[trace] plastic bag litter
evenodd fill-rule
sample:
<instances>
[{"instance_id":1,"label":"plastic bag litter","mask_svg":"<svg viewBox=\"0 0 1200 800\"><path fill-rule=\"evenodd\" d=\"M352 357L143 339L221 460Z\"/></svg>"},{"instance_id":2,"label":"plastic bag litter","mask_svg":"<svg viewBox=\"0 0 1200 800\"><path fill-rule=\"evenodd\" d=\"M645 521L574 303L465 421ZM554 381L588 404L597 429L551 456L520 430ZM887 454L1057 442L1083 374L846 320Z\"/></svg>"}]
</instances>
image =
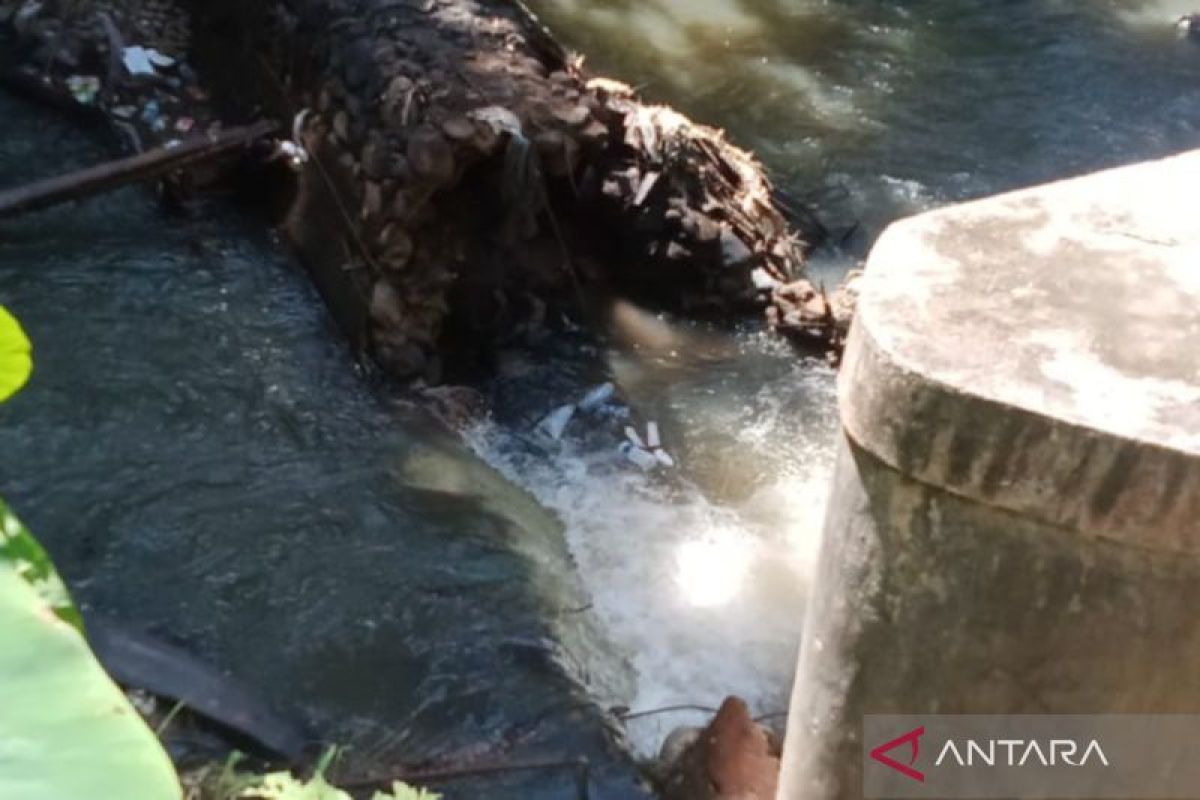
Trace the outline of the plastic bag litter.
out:
<instances>
[{"instance_id":1,"label":"plastic bag litter","mask_svg":"<svg viewBox=\"0 0 1200 800\"><path fill-rule=\"evenodd\" d=\"M147 50L140 46L131 46L124 49L122 57L123 63L130 75L155 75L156 71Z\"/></svg>"},{"instance_id":2,"label":"plastic bag litter","mask_svg":"<svg viewBox=\"0 0 1200 800\"><path fill-rule=\"evenodd\" d=\"M157 75L156 68L169 68L176 63L174 59L152 48L146 48L139 45L125 47L122 56L123 64L130 75Z\"/></svg>"}]
</instances>

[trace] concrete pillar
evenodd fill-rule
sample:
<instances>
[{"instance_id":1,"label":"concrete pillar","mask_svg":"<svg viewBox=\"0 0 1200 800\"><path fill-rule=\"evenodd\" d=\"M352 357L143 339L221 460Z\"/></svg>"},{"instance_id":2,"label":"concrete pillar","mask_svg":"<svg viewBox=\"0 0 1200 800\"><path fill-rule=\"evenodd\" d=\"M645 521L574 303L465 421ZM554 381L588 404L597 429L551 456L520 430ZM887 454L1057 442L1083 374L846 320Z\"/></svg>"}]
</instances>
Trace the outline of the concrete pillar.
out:
<instances>
[{"instance_id":1,"label":"concrete pillar","mask_svg":"<svg viewBox=\"0 0 1200 800\"><path fill-rule=\"evenodd\" d=\"M1200 151L928 213L890 227L871 255L840 381L843 439L792 700L780 793L781 800L861 798L863 715L881 713L1200 713Z\"/></svg>"}]
</instances>

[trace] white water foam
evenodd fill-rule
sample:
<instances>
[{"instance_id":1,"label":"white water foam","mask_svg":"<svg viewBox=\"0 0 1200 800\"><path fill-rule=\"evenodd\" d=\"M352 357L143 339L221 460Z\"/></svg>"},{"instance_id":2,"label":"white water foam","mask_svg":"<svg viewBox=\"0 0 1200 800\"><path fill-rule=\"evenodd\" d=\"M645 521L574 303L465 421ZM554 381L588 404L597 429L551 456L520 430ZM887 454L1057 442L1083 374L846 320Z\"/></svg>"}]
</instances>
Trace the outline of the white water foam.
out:
<instances>
[{"instance_id":1,"label":"white water foam","mask_svg":"<svg viewBox=\"0 0 1200 800\"><path fill-rule=\"evenodd\" d=\"M780 724L787 705L806 598L815 559L832 459L831 412L833 393L831 373L821 368L792 370L753 391L750 400L734 398L721 409L740 418L734 440L768 476L746 497L722 504L709 499L688 476L687 462L671 477L641 471L621 459L616 450L567 436L547 452L527 446L528 433L485 423L469 433L469 441L482 457L562 517L570 547L600 623L636 673L636 696L623 698L597 698L600 703L626 704L635 712L685 704L715 707L730 693L744 697L755 714L770 715ZM683 724L702 724L708 713L674 712L629 719L627 727L631 744L638 756L652 756L671 729ZM825 410L804 421L788 414L782 393L799 392ZM728 414L718 414L717 425L728 426Z\"/></svg>"}]
</instances>

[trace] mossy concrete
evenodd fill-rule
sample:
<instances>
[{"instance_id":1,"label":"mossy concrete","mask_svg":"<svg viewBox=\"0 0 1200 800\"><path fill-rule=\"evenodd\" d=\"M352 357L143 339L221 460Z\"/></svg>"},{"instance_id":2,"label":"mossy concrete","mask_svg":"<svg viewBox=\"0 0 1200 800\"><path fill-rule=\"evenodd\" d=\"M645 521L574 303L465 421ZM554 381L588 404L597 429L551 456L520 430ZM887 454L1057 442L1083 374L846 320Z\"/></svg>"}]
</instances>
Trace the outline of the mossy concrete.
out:
<instances>
[{"instance_id":1,"label":"mossy concrete","mask_svg":"<svg viewBox=\"0 0 1200 800\"><path fill-rule=\"evenodd\" d=\"M1200 151L953 207L897 223L885 233L871 255L839 385L844 434L793 699L780 795L788 800L861 797L861 717L881 713L1196 713L1200 703L1200 519L1200 220L1194 212L1200 173Z\"/></svg>"}]
</instances>

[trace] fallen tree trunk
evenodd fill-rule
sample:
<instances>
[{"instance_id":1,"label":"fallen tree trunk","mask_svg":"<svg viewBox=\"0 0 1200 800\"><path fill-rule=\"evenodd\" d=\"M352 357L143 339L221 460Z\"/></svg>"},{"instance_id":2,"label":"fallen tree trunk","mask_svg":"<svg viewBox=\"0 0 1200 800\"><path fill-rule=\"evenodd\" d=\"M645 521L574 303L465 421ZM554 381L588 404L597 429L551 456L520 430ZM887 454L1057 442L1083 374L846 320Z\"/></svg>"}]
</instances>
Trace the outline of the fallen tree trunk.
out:
<instances>
[{"instance_id":1,"label":"fallen tree trunk","mask_svg":"<svg viewBox=\"0 0 1200 800\"><path fill-rule=\"evenodd\" d=\"M0 191L0 218L10 217L99 194L131 184L155 178L176 171L226 159L276 131L278 126L274 122L264 121L252 125L225 130L211 136L199 135L173 145L160 147L130 157L107 162L60 176L55 176L16 188Z\"/></svg>"}]
</instances>

